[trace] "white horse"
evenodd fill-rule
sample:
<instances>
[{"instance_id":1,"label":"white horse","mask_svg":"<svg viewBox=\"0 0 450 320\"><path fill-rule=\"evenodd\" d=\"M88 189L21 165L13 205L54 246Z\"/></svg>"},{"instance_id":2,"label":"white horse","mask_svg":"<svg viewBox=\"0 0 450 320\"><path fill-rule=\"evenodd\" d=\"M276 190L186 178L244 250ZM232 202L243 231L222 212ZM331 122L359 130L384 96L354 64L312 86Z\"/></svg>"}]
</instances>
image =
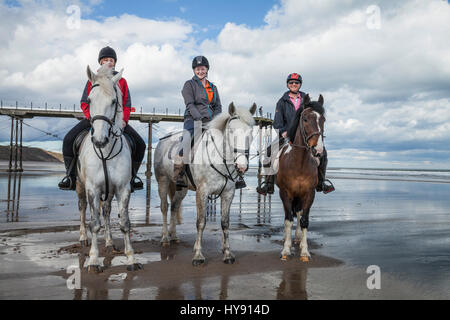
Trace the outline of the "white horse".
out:
<instances>
[{"instance_id":1,"label":"white horse","mask_svg":"<svg viewBox=\"0 0 450 320\"><path fill-rule=\"evenodd\" d=\"M92 242L89 255L88 272L100 272L101 268L99 263L98 236L101 226L100 219L100 206L102 208L105 225L105 239L107 250L114 250L110 226L111 203L115 194L118 203L120 222L120 228L124 236L125 252L127 259L127 270L132 271L143 268L136 262L130 238L130 223L128 211L131 189L130 183L132 173L130 148L123 135L122 122L123 117L122 94L117 84L122 77L123 70L114 76L111 68L104 66L95 75L88 65L87 74L92 86L89 99L92 130L90 136L86 136L82 143L77 167L78 173L77 190L81 220L80 233L80 241L82 246L88 244L85 224L87 203L89 203L91 218L89 226L92 236Z\"/></svg>"},{"instance_id":2,"label":"white horse","mask_svg":"<svg viewBox=\"0 0 450 320\"><path fill-rule=\"evenodd\" d=\"M223 234L222 241L223 261L228 264L234 263L235 258L230 249L228 236L230 207L234 197L236 178L248 170L248 158L249 150L252 140L252 133L255 122L253 118L257 108L256 103L248 110L235 107L233 103L229 107L228 113L223 113L219 115L209 123L208 128L201 136L192 149L194 156L190 168L195 187L188 178L189 190L196 190L197 220L197 237L194 247L194 256L192 262L194 266L203 264L206 260L202 253L202 237L206 222L206 212L208 197L212 195L221 196L221 221ZM155 174L157 180L163 218L162 244L166 245L171 241L178 241L176 233L176 220L181 204L188 190L177 191L173 179L173 167L175 155L178 151L181 134L176 134L160 141L155 151L155 160L154 164ZM171 215L169 233L167 229L168 194L171 201Z\"/></svg>"}]
</instances>

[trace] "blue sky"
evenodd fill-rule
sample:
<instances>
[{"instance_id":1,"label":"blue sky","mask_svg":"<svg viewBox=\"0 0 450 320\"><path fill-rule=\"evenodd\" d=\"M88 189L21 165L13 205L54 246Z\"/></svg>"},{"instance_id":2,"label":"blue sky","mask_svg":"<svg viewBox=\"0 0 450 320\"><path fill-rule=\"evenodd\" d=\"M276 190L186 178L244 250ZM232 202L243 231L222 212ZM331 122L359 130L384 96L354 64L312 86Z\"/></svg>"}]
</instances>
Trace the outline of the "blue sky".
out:
<instances>
[{"instance_id":1,"label":"blue sky","mask_svg":"<svg viewBox=\"0 0 450 320\"><path fill-rule=\"evenodd\" d=\"M108 0L103 2L96 6L93 12L87 15L88 18L97 19L101 20L105 17L118 16L125 14L129 14L136 15L140 17L161 20L166 20L176 18L183 19L195 25L199 30L198 38L215 37L227 22L233 22L237 24L245 24L251 27L257 27L264 24L264 18L267 13L274 5L279 3L279 1L273 0L247 0L243 1L236 0L222 1L214 0L210 1L194 0L158 0L144 1L132 0L128 1L112 0ZM207 27L208 31L201 31Z\"/></svg>"}]
</instances>

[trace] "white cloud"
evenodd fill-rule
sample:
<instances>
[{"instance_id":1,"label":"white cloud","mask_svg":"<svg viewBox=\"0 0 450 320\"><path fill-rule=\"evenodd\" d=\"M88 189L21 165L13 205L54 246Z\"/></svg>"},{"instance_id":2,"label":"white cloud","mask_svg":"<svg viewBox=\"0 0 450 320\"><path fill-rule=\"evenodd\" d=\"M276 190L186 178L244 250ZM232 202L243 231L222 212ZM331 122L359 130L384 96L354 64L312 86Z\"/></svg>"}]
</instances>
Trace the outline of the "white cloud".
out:
<instances>
[{"instance_id":1,"label":"white cloud","mask_svg":"<svg viewBox=\"0 0 450 320\"><path fill-rule=\"evenodd\" d=\"M180 92L183 83L193 75L190 66L192 56L205 54L211 62L210 79L218 85L224 107L232 100L243 107L255 102L264 107L264 111L274 113L275 104L285 90L285 77L292 72L300 72L304 79L303 89L316 99L321 92L325 97L327 112L327 143L331 151L347 150L353 147L373 149L377 154L399 148L422 148L427 144L435 147L450 140L450 50L449 35L450 7L447 2L438 0L377 1L381 14L381 28L377 30L367 28L367 21L370 17L366 10L374 2L368 1L283 0L266 14L264 26L256 28L227 22L216 38L198 42L194 24L181 20L156 21L126 14L98 21L82 19L80 30L67 30L66 2L59 6L38 4L32 1L24 1L21 8L10 8L0 1L0 57L0 96L5 99L44 100L72 104L78 101L86 79L85 72L86 64L95 67L98 50L105 45L116 47L119 57L118 68L124 67L135 106L149 112L156 108L159 112L168 108L173 111L185 110ZM376 158L375 154L367 153L358 157ZM91 6L99 5L99 1L90 1Z\"/></svg>"}]
</instances>

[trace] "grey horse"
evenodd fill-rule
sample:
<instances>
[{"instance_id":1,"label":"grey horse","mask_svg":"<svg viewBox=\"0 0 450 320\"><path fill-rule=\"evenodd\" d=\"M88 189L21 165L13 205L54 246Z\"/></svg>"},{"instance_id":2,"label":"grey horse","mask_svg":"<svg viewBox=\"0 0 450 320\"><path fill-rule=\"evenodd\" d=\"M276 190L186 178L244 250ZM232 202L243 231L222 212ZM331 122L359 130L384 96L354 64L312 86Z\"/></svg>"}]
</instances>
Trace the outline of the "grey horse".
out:
<instances>
[{"instance_id":1,"label":"grey horse","mask_svg":"<svg viewBox=\"0 0 450 320\"><path fill-rule=\"evenodd\" d=\"M92 127L91 134L86 136L82 143L79 157L78 168L77 192L79 200L79 207L81 219L80 234L80 241L82 245L87 245L87 237L85 225L87 204L89 203L91 218L89 226L92 236L92 242L89 255L88 272L100 272L101 268L98 258L99 254L98 247L98 234L101 228L100 217L100 208L102 208L105 224L105 240L107 249L113 250L113 245L110 224L111 201L115 195L119 206L120 228L124 236L127 270L132 271L143 268L136 262L130 238L130 223L128 211L131 189L130 185L131 177L131 151L122 134L122 124L123 112L121 91L117 85L122 76L123 70L113 77L111 68L104 66L95 75L88 66L87 71L88 77L92 84L92 89L89 96ZM108 176L108 182L104 171L102 156L105 160Z\"/></svg>"},{"instance_id":2,"label":"grey horse","mask_svg":"<svg viewBox=\"0 0 450 320\"><path fill-rule=\"evenodd\" d=\"M252 133L255 122L253 118L257 108L256 103L249 109L237 108L231 102L228 112L220 114L210 122L193 147L190 168L192 180L188 179L188 185L190 190L196 191L197 219L197 236L194 248L194 256L192 262L194 266L203 264L206 260L202 253L202 241L203 233L206 223L206 210L208 197L213 195L221 198L221 222L223 234L222 241L223 261L228 264L234 263L235 258L230 249L228 232L230 207L235 193L235 181L238 175L243 175L248 169L248 158L249 150L253 137ZM179 241L176 232L176 224L181 204L187 193L188 189L177 191L173 179L173 162L180 144L181 132L163 139L157 145L154 156L154 167L161 204L161 208L163 219L162 237L161 241L163 245L168 245L169 241ZM167 227L168 195L171 201L170 210L171 214L169 231Z\"/></svg>"}]
</instances>

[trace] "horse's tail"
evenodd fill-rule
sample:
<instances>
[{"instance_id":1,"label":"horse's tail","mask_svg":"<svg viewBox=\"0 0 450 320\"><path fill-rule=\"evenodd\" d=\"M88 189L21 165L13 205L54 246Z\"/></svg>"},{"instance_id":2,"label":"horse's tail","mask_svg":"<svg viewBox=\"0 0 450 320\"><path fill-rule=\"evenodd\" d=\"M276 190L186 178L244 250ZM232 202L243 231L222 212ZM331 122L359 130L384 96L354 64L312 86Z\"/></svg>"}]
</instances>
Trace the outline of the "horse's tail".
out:
<instances>
[{"instance_id":1,"label":"horse's tail","mask_svg":"<svg viewBox=\"0 0 450 320\"><path fill-rule=\"evenodd\" d=\"M292 206L292 213L294 217L296 217L298 212L300 212L302 209L302 202L300 198L297 197L293 199Z\"/></svg>"}]
</instances>

